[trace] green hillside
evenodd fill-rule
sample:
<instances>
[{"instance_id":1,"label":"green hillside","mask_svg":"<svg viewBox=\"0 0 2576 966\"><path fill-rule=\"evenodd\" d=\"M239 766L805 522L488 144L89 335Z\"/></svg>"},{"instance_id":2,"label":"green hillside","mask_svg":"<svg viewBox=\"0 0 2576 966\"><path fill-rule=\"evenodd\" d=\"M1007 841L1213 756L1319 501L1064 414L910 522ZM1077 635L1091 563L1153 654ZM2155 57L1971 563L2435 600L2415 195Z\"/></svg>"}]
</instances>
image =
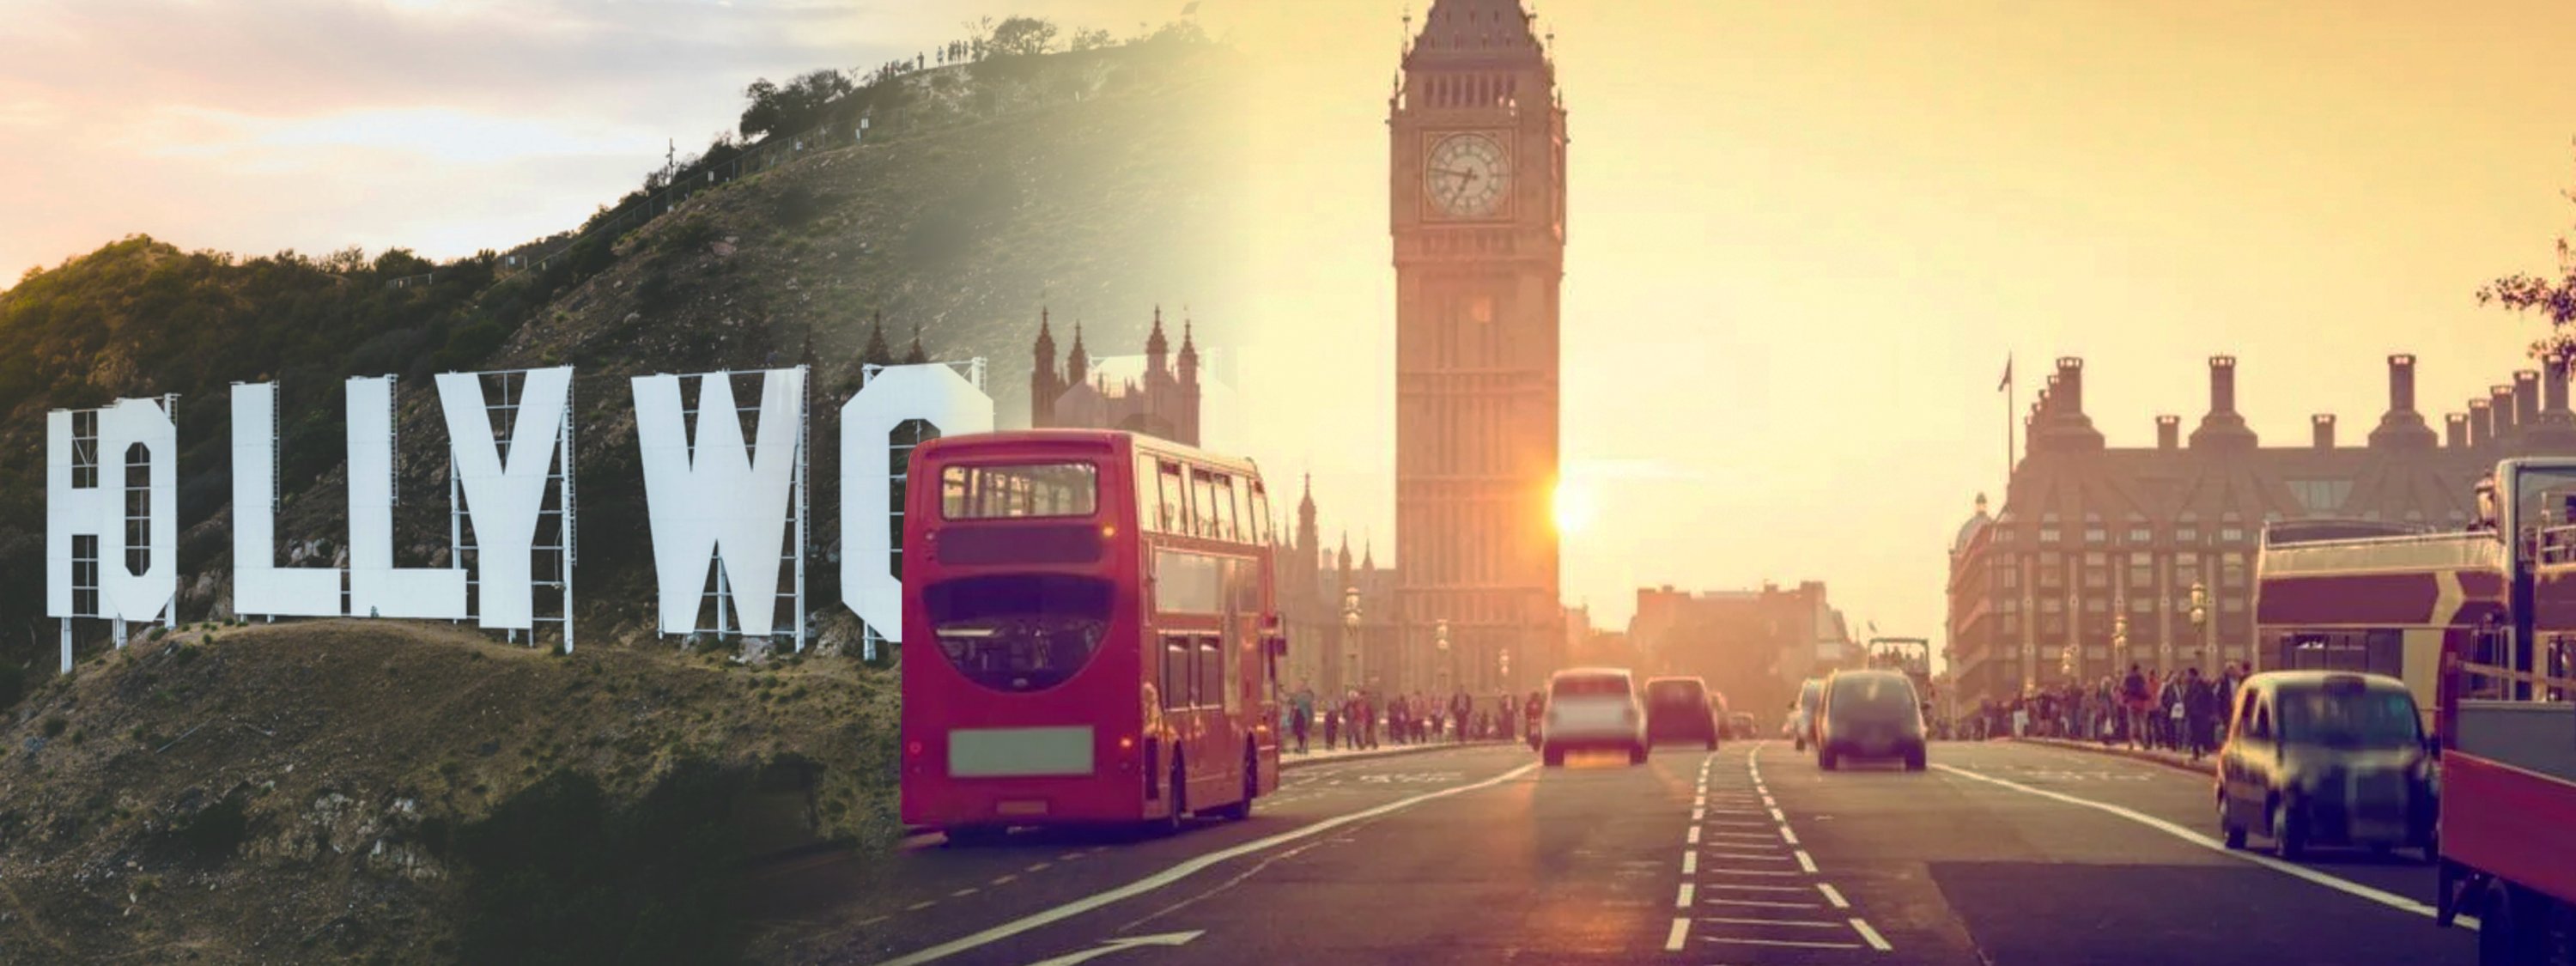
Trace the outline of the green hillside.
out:
<instances>
[{"instance_id":1,"label":"green hillside","mask_svg":"<svg viewBox=\"0 0 2576 966\"><path fill-rule=\"evenodd\" d=\"M584 234L535 271L493 254L435 266L408 254L238 257L129 238L23 279L0 297L0 851L0 961L485 962L713 962L772 947L734 887L753 857L820 843L873 856L899 836L893 800L895 673L826 648L800 658L744 661L730 642L657 640L629 376L815 363L817 484L837 480L837 405L856 388L859 356L880 316L893 352L984 359L1002 423L1023 423L1036 315L1085 320L1095 353L1135 352L1157 303L1228 286L1230 212L1219 192L1227 52L1169 36L1128 46L992 60L904 76L899 97L875 90L869 142L810 155L709 187L652 220ZM350 620L230 625L230 382L281 381L281 541L329 559L346 539L344 378L398 373L402 471L396 562L421 567L445 560L446 500L432 373L575 364L582 526L580 649L571 657L445 626ZM85 624L76 675L54 675L54 623L42 617L44 411L162 393L180 394L180 632L146 634L122 652ZM835 602L836 493L817 490L813 599L826 646L849 642L857 624Z\"/></svg>"},{"instance_id":2,"label":"green hillside","mask_svg":"<svg viewBox=\"0 0 2576 966\"><path fill-rule=\"evenodd\" d=\"M585 633L627 639L648 615L650 589L628 376L795 364L809 349L817 366L816 481L836 480L834 408L857 384L858 356L879 316L897 354L917 335L930 359L985 358L1002 423L1025 421L1030 345L1040 307L1086 323L1095 354L1136 352L1157 302L1225 285L1227 201L1214 190L1224 54L1204 42L1168 38L1123 46L983 62L907 75L904 96L880 103L868 144L823 152L689 196L672 211L630 230L592 232L541 270L510 274L495 254L434 266L405 252L244 258L130 238L24 279L0 297L0 447L0 467L0 571L29 576L0 585L0 666L48 674L55 644L51 622L41 619L43 412L132 396L180 394L182 621L229 618L229 383L279 379L283 419L280 537L331 555L346 535L342 381L351 375L402 374L403 493L442 494L444 464L429 377L439 371L577 365ZM444 500L405 500L397 562L426 566L446 543ZM816 493L818 561L838 537L832 494ZM83 653L98 649L104 628L83 628ZM835 600L829 583L814 588L814 600ZM16 688L0 679L0 706Z\"/></svg>"}]
</instances>

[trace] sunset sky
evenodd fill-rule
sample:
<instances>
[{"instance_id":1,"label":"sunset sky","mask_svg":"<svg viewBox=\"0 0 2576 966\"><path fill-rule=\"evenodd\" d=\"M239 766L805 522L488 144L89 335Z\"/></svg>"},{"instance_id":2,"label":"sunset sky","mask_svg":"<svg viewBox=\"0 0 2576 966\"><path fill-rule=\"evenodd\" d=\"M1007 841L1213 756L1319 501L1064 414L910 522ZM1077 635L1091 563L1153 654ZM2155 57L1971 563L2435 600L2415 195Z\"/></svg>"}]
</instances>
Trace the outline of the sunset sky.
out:
<instances>
[{"instance_id":1,"label":"sunset sky","mask_svg":"<svg viewBox=\"0 0 2576 966\"><path fill-rule=\"evenodd\" d=\"M2310 413L2334 411L2357 442L2383 409L2383 355L2419 354L2419 395L2434 420L2515 368L2539 324L2475 305L2473 291L2494 275L2551 268L2551 241L2571 225L2576 96L2560 54L2576 36L2576 4L2537 2L2446 9L2391 3L1551 0L1543 5L1572 116L1571 237L1564 307L1566 474L1593 519L1564 545L1567 603L1590 603L1596 625L1624 625L1638 585L1715 589L1822 578L1846 612L1889 633L1941 637L1946 544L1980 490L2000 496L2007 400L1993 390L2008 353L2022 374L2015 420L2058 354L2088 359L2087 406L2114 446L2151 442L2154 414L2203 412L2207 354L2240 358L2240 407L2267 441L2305 441ZM0 285L131 232L244 253L405 245L445 258L565 229L660 165L666 139L688 153L734 123L744 83L822 66L864 67L954 38L967 17L1028 12L1126 33L1177 16L1183 0L996 0L992 4L734 2L0 0ZM1237 241L1256 285L1241 293L1199 293L1207 338L1242 350L1243 448L1284 478L1311 468L1327 522L1393 561L1393 289L1386 218L1386 99L1397 56L1404 0L1203 0L1198 15L1260 63L1240 111L1251 219Z\"/></svg>"},{"instance_id":2,"label":"sunset sky","mask_svg":"<svg viewBox=\"0 0 2576 966\"><path fill-rule=\"evenodd\" d=\"M1541 6L1571 113L1571 217L1564 313L1566 473L1595 507L1590 527L1564 544L1566 597L1593 605L1596 624L1624 625L1640 584L1709 589L1823 578L1838 606L1887 633L1942 638L1947 544L1981 490L2001 497L2006 401L1994 389L2009 352L2020 367L2017 418L2059 354L2087 359L2086 406L2113 445L2152 445L2155 414L2205 412L2207 355L2239 357L2239 408L2267 441L2305 443L2311 413L2339 413L2344 441L2358 443L2384 408L2384 355L2419 354L2419 400L2435 422L2517 366L2539 323L2475 305L2474 289L2497 274L2552 268L2552 241L2576 220L2559 191L2575 183L2576 94L2559 54L2576 35L2576 5L2540 2L2453 8L2394 3L1798 2L1550 0ZM1253 120L1266 184L1260 254L1276 295L1246 321L1275 371L1324 399L1264 413L1272 462L1312 463L1327 517L1376 534L1381 561L1392 526L1392 282L1386 224L1386 99L1398 54L1402 0L1208 0L1202 15L1268 57Z\"/></svg>"}]
</instances>

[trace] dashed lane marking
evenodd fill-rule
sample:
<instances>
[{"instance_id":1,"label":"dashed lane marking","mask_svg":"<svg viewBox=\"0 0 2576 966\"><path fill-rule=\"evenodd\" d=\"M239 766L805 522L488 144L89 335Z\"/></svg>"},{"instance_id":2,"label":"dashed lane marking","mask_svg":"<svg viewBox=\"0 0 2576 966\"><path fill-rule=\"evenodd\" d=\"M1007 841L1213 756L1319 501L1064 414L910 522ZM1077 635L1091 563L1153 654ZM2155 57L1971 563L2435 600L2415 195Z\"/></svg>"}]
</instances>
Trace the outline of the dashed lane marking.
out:
<instances>
[{"instance_id":1,"label":"dashed lane marking","mask_svg":"<svg viewBox=\"0 0 2576 966\"><path fill-rule=\"evenodd\" d=\"M1703 821L1705 817L1705 809L1695 807L1692 812L1692 821L1695 822Z\"/></svg>"},{"instance_id":2,"label":"dashed lane marking","mask_svg":"<svg viewBox=\"0 0 2576 966\"><path fill-rule=\"evenodd\" d=\"M1713 897L1703 900L1703 904L1795 909L1818 909L1824 907L1811 903L1796 903L1759 900L1730 899Z\"/></svg>"},{"instance_id":3,"label":"dashed lane marking","mask_svg":"<svg viewBox=\"0 0 2576 966\"><path fill-rule=\"evenodd\" d=\"M1785 870L1766 870L1722 868L1708 870L1710 874L1736 875L1773 876L1793 876L1807 874L1802 872L1796 872Z\"/></svg>"},{"instance_id":4,"label":"dashed lane marking","mask_svg":"<svg viewBox=\"0 0 2576 966\"><path fill-rule=\"evenodd\" d=\"M1794 846L1801 844L1799 840L1790 827L1784 824L1779 827L1779 833L1781 838L1787 843Z\"/></svg>"},{"instance_id":5,"label":"dashed lane marking","mask_svg":"<svg viewBox=\"0 0 2576 966\"><path fill-rule=\"evenodd\" d=\"M2091 808L2141 824L2203 848L2252 863L2366 900L2428 917L2437 916L2434 907L2406 897L2367 886L2280 859L2226 848L2224 843L2171 822L2124 807L2018 783L1945 764L1937 764L1946 772L2020 792ZM2460 914L2454 921L2472 930L2480 927L2475 917Z\"/></svg>"},{"instance_id":6,"label":"dashed lane marking","mask_svg":"<svg viewBox=\"0 0 2576 966\"><path fill-rule=\"evenodd\" d=\"M1694 883L1685 882L1680 885L1675 904L1676 908L1687 909L1691 907L1695 893Z\"/></svg>"},{"instance_id":7,"label":"dashed lane marking","mask_svg":"<svg viewBox=\"0 0 2576 966\"><path fill-rule=\"evenodd\" d=\"M1828 883L1818 882L1815 886L1835 908L1849 908L1849 904L1837 889Z\"/></svg>"},{"instance_id":8,"label":"dashed lane marking","mask_svg":"<svg viewBox=\"0 0 2576 966\"><path fill-rule=\"evenodd\" d=\"M1701 828L1695 824L1687 828L1686 843L1695 845L1699 843L1701 839Z\"/></svg>"},{"instance_id":9,"label":"dashed lane marking","mask_svg":"<svg viewBox=\"0 0 2576 966\"><path fill-rule=\"evenodd\" d=\"M1684 851L1682 865L1682 874L1688 876L1696 874L1698 855L1696 851Z\"/></svg>"},{"instance_id":10,"label":"dashed lane marking","mask_svg":"<svg viewBox=\"0 0 2576 966\"><path fill-rule=\"evenodd\" d=\"M1776 853L1754 852L1740 852L1721 851L1713 848L1704 850L1711 858L1722 859L1754 859L1785 862L1790 860L1789 856ZM1808 871L1814 871L1811 867Z\"/></svg>"},{"instance_id":11,"label":"dashed lane marking","mask_svg":"<svg viewBox=\"0 0 2576 966\"><path fill-rule=\"evenodd\" d=\"M968 887L956 891L949 894L953 898L961 898L975 894L980 890L974 887Z\"/></svg>"},{"instance_id":12,"label":"dashed lane marking","mask_svg":"<svg viewBox=\"0 0 2576 966\"><path fill-rule=\"evenodd\" d=\"M1728 943L1796 948L1835 949L1858 949L1864 947L1856 943L1764 939L1747 937L1702 936L1700 941L1716 943Z\"/></svg>"},{"instance_id":13,"label":"dashed lane marking","mask_svg":"<svg viewBox=\"0 0 2576 966\"><path fill-rule=\"evenodd\" d=\"M1851 927L1863 937L1872 947L1881 952L1892 952L1892 946L1873 928L1862 918L1855 917L1849 920Z\"/></svg>"},{"instance_id":14,"label":"dashed lane marking","mask_svg":"<svg viewBox=\"0 0 2576 966\"><path fill-rule=\"evenodd\" d=\"M1024 870L1029 873L1037 873L1053 866L1051 862L1039 862L1031 865Z\"/></svg>"},{"instance_id":15,"label":"dashed lane marking","mask_svg":"<svg viewBox=\"0 0 2576 966\"><path fill-rule=\"evenodd\" d=\"M935 901L924 901L912 904L906 908L906 912L916 912L930 908L936 904Z\"/></svg>"},{"instance_id":16,"label":"dashed lane marking","mask_svg":"<svg viewBox=\"0 0 2576 966\"><path fill-rule=\"evenodd\" d=\"M1778 837L1768 832L1742 832L1714 831L1707 834L1713 838L1725 838L1748 839L1768 842Z\"/></svg>"},{"instance_id":17,"label":"dashed lane marking","mask_svg":"<svg viewBox=\"0 0 2576 966\"><path fill-rule=\"evenodd\" d=\"M1704 916L1699 919L1703 922L1788 927L1841 929L1847 927L1847 923L1840 921L1826 921L1729 917L1714 917Z\"/></svg>"},{"instance_id":18,"label":"dashed lane marking","mask_svg":"<svg viewBox=\"0 0 2576 966\"><path fill-rule=\"evenodd\" d=\"M888 961L885 966L910 966L935 961L1043 927L1136 896L1155 891L1219 863L1334 830L1350 824L1386 815L1426 802L1493 787L1522 778L1539 767L1531 763L1481 781L1427 792L1329 818L1250 842L1195 857L1145 878Z\"/></svg>"},{"instance_id":19,"label":"dashed lane marking","mask_svg":"<svg viewBox=\"0 0 2576 966\"><path fill-rule=\"evenodd\" d=\"M1797 886L1781 886L1741 883L1704 883L1705 888L1768 892L1787 892L1802 893L1807 891L1805 887Z\"/></svg>"},{"instance_id":20,"label":"dashed lane marking","mask_svg":"<svg viewBox=\"0 0 2576 966\"><path fill-rule=\"evenodd\" d=\"M1794 853L1797 861L1804 871L1811 874L1818 872L1818 868L1809 854L1804 849L1796 849Z\"/></svg>"},{"instance_id":21,"label":"dashed lane marking","mask_svg":"<svg viewBox=\"0 0 2576 966\"><path fill-rule=\"evenodd\" d=\"M1678 917L1673 920L1669 931L1665 948L1669 952L1680 952L1685 948L1690 921L1688 918Z\"/></svg>"}]
</instances>

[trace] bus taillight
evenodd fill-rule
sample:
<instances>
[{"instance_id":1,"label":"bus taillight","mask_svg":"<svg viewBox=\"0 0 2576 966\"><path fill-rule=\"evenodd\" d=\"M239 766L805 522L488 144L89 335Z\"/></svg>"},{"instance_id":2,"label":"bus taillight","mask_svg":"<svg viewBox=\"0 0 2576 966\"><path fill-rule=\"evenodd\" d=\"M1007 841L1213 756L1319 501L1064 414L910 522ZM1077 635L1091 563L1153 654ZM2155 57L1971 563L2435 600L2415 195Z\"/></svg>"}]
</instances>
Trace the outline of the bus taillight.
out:
<instances>
[{"instance_id":1,"label":"bus taillight","mask_svg":"<svg viewBox=\"0 0 2576 966\"><path fill-rule=\"evenodd\" d=\"M906 749L907 756L917 758L923 754L924 748L922 742L916 739L907 742Z\"/></svg>"}]
</instances>

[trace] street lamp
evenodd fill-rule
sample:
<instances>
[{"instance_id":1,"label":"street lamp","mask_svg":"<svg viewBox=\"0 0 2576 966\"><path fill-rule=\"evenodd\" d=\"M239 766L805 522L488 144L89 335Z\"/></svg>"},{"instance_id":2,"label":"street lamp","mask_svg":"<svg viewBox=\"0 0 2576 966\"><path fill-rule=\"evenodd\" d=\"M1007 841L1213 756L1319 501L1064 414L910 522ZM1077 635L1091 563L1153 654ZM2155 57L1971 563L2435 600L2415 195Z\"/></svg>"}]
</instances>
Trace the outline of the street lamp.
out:
<instances>
[{"instance_id":1,"label":"street lamp","mask_svg":"<svg viewBox=\"0 0 2576 966\"><path fill-rule=\"evenodd\" d=\"M2197 580L2189 589L2189 619L2194 628L2195 638L2203 644L2205 651L2203 657L2207 656L2209 622L2207 587ZM2174 672L2171 659L2172 650L2169 646L2166 650L2166 662L2165 673L2169 676Z\"/></svg>"},{"instance_id":2,"label":"street lamp","mask_svg":"<svg viewBox=\"0 0 2576 966\"><path fill-rule=\"evenodd\" d=\"M1360 592L1356 586L1348 586L1344 592L1342 616L1345 629L1344 644L1343 678L1345 691L1355 689L1359 678L1359 659L1357 639L1362 617Z\"/></svg>"},{"instance_id":3,"label":"street lamp","mask_svg":"<svg viewBox=\"0 0 2576 966\"><path fill-rule=\"evenodd\" d=\"M1434 632L1435 645L1442 663L1441 674L1443 678L1437 689L1444 693L1451 691L1454 674L1454 660L1450 646L1450 623L1445 617L1435 621Z\"/></svg>"},{"instance_id":4,"label":"street lamp","mask_svg":"<svg viewBox=\"0 0 2576 966\"><path fill-rule=\"evenodd\" d=\"M2128 609L2124 594L2114 600L2115 611L2112 642L2113 651L2110 664L2113 674L2117 675L2119 663L2128 656Z\"/></svg>"}]
</instances>

